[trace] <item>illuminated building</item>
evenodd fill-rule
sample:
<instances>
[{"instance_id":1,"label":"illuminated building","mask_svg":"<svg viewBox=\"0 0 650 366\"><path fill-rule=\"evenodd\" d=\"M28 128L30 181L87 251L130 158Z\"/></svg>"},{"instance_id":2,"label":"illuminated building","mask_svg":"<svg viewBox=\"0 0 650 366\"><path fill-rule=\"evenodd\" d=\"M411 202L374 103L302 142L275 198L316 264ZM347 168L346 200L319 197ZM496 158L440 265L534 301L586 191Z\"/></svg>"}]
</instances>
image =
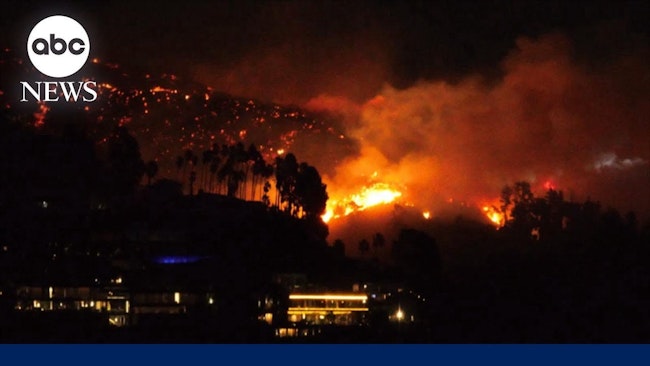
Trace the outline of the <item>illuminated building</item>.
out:
<instances>
[{"instance_id":1,"label":"illuminated building","mask_svg":"<svg viewBox=\"0 0 650 366\"><path fill-rule=\"evenodd\" d=\"M16 299L14 307L15 311L30 312L82 312L99 313L105 315L109 324L118 327L137 324L141 320L150 316L170 316L188 313L194 308L202 306L209 307L215 305L215 295L211 293L194 293L165 290L151 291L130 291L121 286L121 278L112 281L111 285L104 287L78 286L21 286L16 288Z\"/></svg>"},{"instance_id":2,"label":"illuminated building","mask_svg":"<svg viewBox=\"0 0 650 366\"><path fill-rule=\"evenodd\" d=\"M315 293L311 294L289 294L289 306L287 313L289 322L294 323L303 323L313 325L329 324L330 325L356 325L365 323L368 310L368 298L366 294L352 293Z\"/></svg>"},{"instance_id":3,"label":"illuminated building","mask_svg":"<svg viewBox=\"0 0 650 366\"><path fill-rule=\"evenodd\" d=\"M67 311L94 312L106 314L109 324L116 326L124 326L128 324L128 314L130 310L130 302L128 293L122 289L116 288L99 288L87 286L21 286L16 289L16 300L14 308L19 311L39 311L56 312Z\"/></svg>"}]
</instances>

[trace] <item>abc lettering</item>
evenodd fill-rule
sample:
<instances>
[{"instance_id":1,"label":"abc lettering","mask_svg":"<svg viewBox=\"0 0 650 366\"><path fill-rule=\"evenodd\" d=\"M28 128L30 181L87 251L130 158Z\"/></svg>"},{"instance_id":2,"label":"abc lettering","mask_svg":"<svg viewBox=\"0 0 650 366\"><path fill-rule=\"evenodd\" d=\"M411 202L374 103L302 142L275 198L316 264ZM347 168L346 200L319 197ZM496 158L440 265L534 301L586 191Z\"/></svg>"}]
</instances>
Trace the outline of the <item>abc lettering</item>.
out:
<instances>
[{"instance_id":1,"label":"abc lettering","mask_svg":"<svg viewBox=\"0 0 650 366\"><path fill-rule=\"evenodd\" d=\"M28 102L27 98L30 94L37 101L56 102L62 97L64 101L75 102L80 99L84 102L92 102L96 100L98 95L96 90L97 86L95 81L77 82L35 82L35 88L27 82L21 81L22 89L22 97L21 102Z\"/></svg>"},{"instance_id":2,"label":"abc lettering","mask_svg":"<svg viewBox=\"0 0 650 366\"><path fill-rule=\"evenodd\" d=\"M56 38L55 34L50 34L49 42L42 38L37 38L32 44L32 50L35 54L42 55L49 55L50 50L54 55L61 55L68 50L75 55L80 55L85 49L85 44L80 38L74 38L68 43L64 40L60 38Z\"/></svg>"}]
</instances>

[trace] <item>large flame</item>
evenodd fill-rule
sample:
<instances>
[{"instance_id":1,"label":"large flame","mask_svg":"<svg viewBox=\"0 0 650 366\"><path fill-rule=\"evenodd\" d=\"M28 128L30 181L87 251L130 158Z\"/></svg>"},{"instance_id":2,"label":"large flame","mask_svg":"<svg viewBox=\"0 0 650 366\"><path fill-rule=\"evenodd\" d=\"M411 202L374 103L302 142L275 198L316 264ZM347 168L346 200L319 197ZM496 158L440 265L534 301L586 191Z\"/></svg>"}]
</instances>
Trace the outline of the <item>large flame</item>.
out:
<instances>
[{"instance_id":1,"label":"large flame","mask_svg":"<svg viewBox=\"0 0 650 366\"><path fill-rule=\"evenodd\" d=\"M327 203L326 212L321 216L322 220L326 223L333 219L349 215L354 212L361 211L374 206L389 204L395 201L402 196L402 192L395 187L387 183L378 182L361 188L358 193L351 194L343 198L330 198Z\"/></svg>"},{"instance_id":2,"label":"large flame","mask_svg":"<svg viewBox=\"0 0 650 366\"><path fill-rule=\"evenodd\" d=\"M357 193L339 196L334 195L328 200L325 213L321 217L324 223L328 223L332 220L347 216L355 212L360 212L372 207L394 203L404 196L402 191L395 186L384 182L375 182L360 188ZM504 226L505 222L505 215L498 207L496 202L486 202L478 207L489 221L498 228ZM430 210L424 209L421 214L425 220L429 220L433 217ZM403 203L407 206L414 206L413 204L407 203ZM377 177L377 172L372 175L373 179ZM454 203L451 199L447 202Z\"/></svg>"},{"instance_id":3,"label":"large flame","mask_svg":"<svg viewBox=\"0 0 650 366\"><path fill-rule=\"evenodd\" d=\"M490 222L497 226L497 228L502 227L505 223L505 217L503 213L494 205L487 205L487 204L482 207L482 210L487 218L491 221Z\"/></svg>"}]
</instances>

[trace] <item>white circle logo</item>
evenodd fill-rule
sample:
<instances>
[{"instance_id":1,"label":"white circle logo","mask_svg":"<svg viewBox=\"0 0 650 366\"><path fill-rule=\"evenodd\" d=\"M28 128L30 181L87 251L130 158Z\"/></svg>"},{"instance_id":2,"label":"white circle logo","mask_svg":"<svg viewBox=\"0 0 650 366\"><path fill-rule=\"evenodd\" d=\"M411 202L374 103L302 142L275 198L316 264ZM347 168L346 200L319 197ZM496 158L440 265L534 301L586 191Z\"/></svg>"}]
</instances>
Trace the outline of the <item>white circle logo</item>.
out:
<instances>
[{"instance_id":1,"label":"white circle logo","mask_svg":"<svg viewBox=\"0 0 650 366\"><path fill-rule=\"evenodd\" d=\"M27 48L29 58L36 69L47 76L55 78L62 78L72 75L81 69L89 56L90 48L89 38L83 26L75 20L66 16L56 15L45 18L35 25L28 37Z\"/></svg>"}]
</instances>

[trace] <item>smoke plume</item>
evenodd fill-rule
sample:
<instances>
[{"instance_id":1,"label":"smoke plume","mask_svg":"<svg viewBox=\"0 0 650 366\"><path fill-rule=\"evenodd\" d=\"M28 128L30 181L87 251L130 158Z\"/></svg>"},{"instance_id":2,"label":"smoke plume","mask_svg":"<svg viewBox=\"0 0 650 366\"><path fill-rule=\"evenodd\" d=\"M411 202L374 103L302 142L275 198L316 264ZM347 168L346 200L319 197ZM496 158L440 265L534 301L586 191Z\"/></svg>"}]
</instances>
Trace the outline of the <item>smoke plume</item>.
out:
<instances>
[{"instance_id":1,"label":"smoke plume","mask_svg":"<svg viewBox=\"0 0 650 366\"><path fill-rule=\"evenodd\" d=\"M481 205L496 200L502 187L506 184L521 180L528 180L540 195L549 186L563 190L567 199L583 200L589 197L623 210L635 210L646 217L650 211L646 190L650 183L650 137L648 130L650 111L650 74L647 50L622 55L604 64L586 65L574 60L572 41L560 34L549 34L536 39L520 37L515 47L501 63L502 77L490 82L477 75L467 77L454 84L442 81L421 81L403 90L385 84L375 96L360 104L332 96L321 95L305 105L313 109L333 109L346 117L349 135L360 143L360 154L348 158L327 176L331 196L344 196L373 180L389 183L403 190L406 201L434 211L444 202L452 200Z\"/></svg>"}]
</instances>

